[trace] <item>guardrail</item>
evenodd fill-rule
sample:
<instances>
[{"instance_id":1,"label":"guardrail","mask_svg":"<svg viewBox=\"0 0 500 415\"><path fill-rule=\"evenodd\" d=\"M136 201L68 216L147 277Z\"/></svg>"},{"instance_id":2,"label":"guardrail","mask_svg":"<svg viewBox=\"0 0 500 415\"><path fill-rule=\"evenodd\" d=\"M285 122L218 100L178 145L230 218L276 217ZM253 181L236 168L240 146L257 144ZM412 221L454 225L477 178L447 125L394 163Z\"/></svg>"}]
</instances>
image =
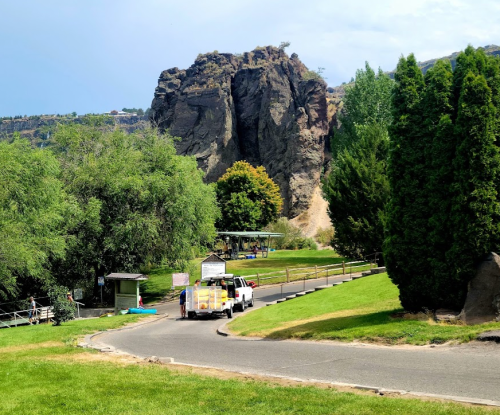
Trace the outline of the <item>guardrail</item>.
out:
<instances>
[{"instance_id":1,"label":"guardrail","mask_svg":"<svg viewBox=\"0 0 500 415\"><path fill-rule=\"evenodd\" d=\"M344 262L334 264L310 267L296 268L287 268L281 271L275 271L267 273L259 273L251 275L244 275L243 278L247 279L257 280L257 285L266 284L279 284L305 280L309 279L326 278L328 284L328 277L343 275L349 275L365 271L377 266L376 264L366 261L359 261L345 262Z\"/></svg>"}]
</instances>

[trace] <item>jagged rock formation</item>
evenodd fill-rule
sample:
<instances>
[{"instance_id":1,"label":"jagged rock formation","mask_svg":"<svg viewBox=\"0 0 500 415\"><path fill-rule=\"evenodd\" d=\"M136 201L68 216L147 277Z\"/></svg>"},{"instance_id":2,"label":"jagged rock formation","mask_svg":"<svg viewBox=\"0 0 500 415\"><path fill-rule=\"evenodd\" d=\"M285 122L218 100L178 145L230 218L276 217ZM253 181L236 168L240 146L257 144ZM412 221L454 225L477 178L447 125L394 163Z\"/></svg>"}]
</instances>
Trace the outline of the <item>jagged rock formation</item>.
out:
<instances>
[{"instance_id":1,"label":"jagged rock formation","mask_svg":"<svg viewBox=\"0 0 500 415\"><path fill-rule=\"evenodd\" d=\"M314 190L319 182L325 155L325 139L328 133L326 94L326 83L316 74L308 70L294 53L289 58L283 50L269 46L239 55L212 53L199 56L188 70L170 69L161 73L151 107L151 119L153 124L183 139L177 145L178 154L195 156L200 166L206 173L206 181L214 182L236 161L245 160L254 165L263 165L270 176L280 186L284 202L283 214L293 218L308 207Z\"/></svg>"}]
</instances>

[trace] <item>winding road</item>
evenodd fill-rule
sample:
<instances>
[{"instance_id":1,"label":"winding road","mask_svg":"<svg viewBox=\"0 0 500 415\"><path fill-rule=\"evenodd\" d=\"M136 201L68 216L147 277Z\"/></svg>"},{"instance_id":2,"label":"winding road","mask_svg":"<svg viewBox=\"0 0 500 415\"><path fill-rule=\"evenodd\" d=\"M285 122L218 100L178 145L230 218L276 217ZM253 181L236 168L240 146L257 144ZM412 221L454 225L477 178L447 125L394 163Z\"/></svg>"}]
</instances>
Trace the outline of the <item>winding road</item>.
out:
<instances>
[{"instance_id":1,"label":"winding road","mask_svg":"<svg viewBox=\"0 0 500 415\"><path fill-rule=\"evenodd\" d=\"M219 336L216 329L228 320L218 318L194 320L179 319L179 305L170 303L157 307L160 313L168 313L170 317L132 329L106 332L94 337L92 341L99 344L112 346L118 350L141 357L157 356L161 358L171 358L177 363L206 366L228 370L270 376L281 376L304 380L362 385L378 389L407 391L415 394L434 395L468 401L483 400L487 403L500 405L500 344L481 343L459 346L415 347L391 347L357 344L345 344L336 342L282 341ZM280 286L255 289L255 308L282 297ZM303 282L283 286L283 296L302 291ZM325 283L325 279L306 282L306 290ZM330 278L329 283L335 282L335 278Z\"/></svg>"}]
</instances>

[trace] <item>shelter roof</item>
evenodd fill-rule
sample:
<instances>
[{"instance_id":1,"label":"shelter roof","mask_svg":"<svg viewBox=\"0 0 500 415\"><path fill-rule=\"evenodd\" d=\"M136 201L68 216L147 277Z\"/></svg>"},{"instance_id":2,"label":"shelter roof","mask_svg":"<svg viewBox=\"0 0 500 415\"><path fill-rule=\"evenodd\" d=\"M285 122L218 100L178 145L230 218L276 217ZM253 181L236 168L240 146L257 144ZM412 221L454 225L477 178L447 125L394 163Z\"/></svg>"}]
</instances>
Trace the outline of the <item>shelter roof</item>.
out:
<instances>
[{"instance_id":1,"label":"shelter roof","mask_svg":"<svg viewBox=\"0 0 500 415\"><path fill-rule=\"evenodd\" d=\"M274 237L280 237L284 235L283 233L266 232L262 231L240 231L228 232L224 231L222 232L217 232L219 236L220 235L230 236L241 237L256 238L263 237L261 238Z\"/></svg>"},{"instance_id":2,"label":"shelter roof","mask_svg":"<svg viewBox=\"0 0 500 415\"><path fill-rule=\"evenodd\" d=\"M105 277L111 280L129 280L138 281L147 280L149 276L142 274L121 273L112 273Z\"/></svg>"}]
</instances>

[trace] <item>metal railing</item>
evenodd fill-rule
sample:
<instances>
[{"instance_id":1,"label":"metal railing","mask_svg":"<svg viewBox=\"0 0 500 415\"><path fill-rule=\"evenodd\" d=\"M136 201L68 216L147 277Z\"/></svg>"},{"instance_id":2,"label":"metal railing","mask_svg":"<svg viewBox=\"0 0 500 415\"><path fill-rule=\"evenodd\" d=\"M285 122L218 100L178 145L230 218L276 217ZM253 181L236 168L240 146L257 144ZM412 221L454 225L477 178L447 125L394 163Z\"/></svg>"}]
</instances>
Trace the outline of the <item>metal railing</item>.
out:
<instances>
[{"instance_id":1,"label":"metal railing","mask_svg":"<svg viewBox=\"0 0 500 415\"><path fill-rule=\"evenodd\" d=\"M0 309L0 328L7 328L16 327L20 325L25 325L30 323L29 313L32 309L21 310L10 312L6 312ZM43 306L35 301L36 308L35 306L34 312L31 318L35 324L39 324L39 322L45 320L49 322L53 315L53 306ZM80 306L84 307L85 304L75 301L76 309L76 318L80 318Z\"/></svg>"},{"instance_id":2,"label":"metal railing","mask_svg":"<svg viewBox=\"0 0 500 415\"><path fill-rule=\"evenodd\" d=\"M374 264L367 261L357 261L345 262L333 264L318 266L298 268L287 268L281 271L275 271L267 273L259 273L251 275L246 275L242 276L247 280L257 280L256 282L259 287L262 284L278 284L287 283L310 279L326 278L328 283L328 278L330 277L342 275L350 275L371 269Z\"/></svg>"}]
</instances>

